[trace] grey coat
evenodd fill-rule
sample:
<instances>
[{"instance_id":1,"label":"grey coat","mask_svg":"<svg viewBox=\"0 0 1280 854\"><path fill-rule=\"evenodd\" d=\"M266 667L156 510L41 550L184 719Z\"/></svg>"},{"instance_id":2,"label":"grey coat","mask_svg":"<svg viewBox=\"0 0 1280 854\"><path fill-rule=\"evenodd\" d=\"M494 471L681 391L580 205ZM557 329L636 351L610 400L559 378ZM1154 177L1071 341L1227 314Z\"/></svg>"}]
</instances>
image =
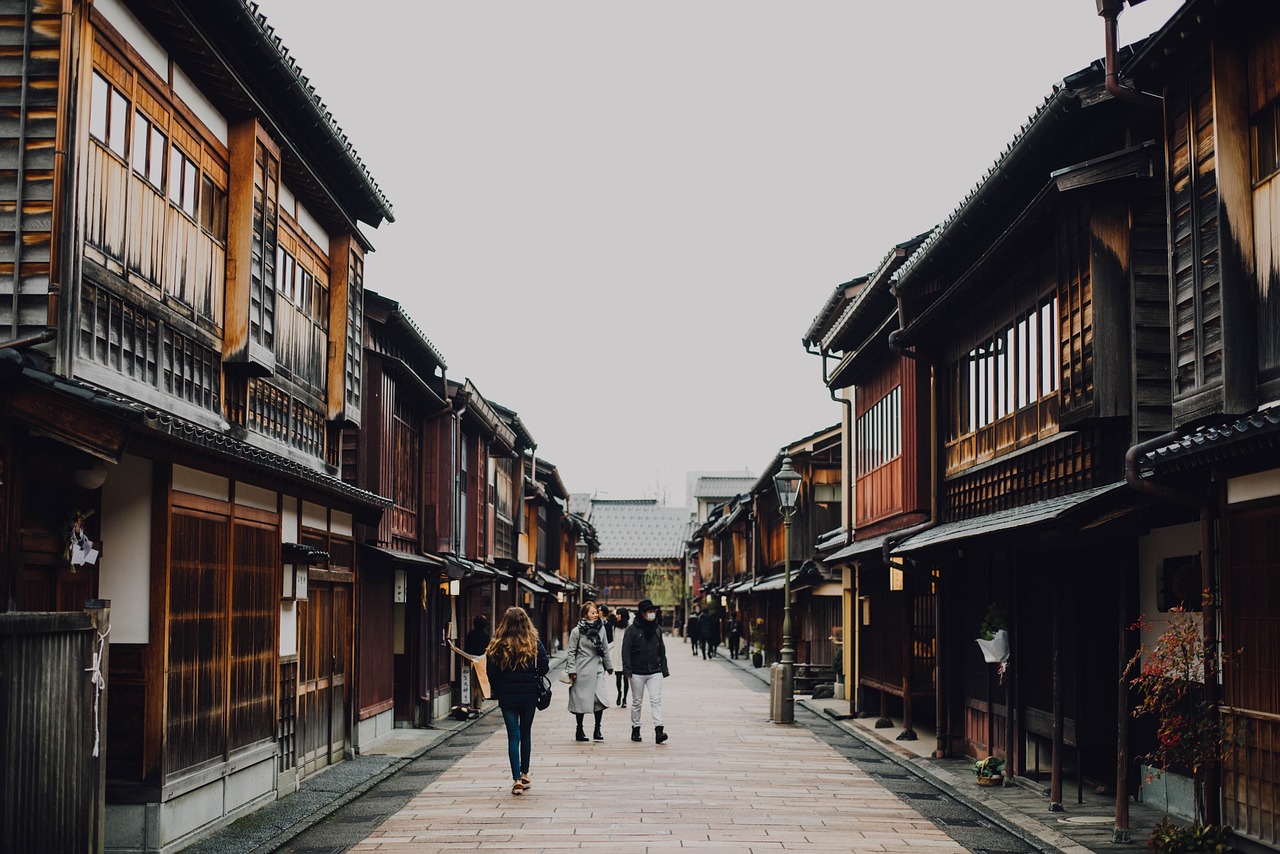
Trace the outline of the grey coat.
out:
<instances>
[{"instance_id":1,"label":"grey coat","mask_svg":"<svg viewBox=\"0 0 1280 854\"><path fill-rule=\"evenodd\" d=\"M606 709L610 704L606 674L612 672L612 664L607 658L602 660L591 639L580 635L580 627L576 625L570 633L566 661L566 673L577 674L577 678L569 688L568 711L574 714L592 714L596 711Z\"/></svg>"}]
</instances>

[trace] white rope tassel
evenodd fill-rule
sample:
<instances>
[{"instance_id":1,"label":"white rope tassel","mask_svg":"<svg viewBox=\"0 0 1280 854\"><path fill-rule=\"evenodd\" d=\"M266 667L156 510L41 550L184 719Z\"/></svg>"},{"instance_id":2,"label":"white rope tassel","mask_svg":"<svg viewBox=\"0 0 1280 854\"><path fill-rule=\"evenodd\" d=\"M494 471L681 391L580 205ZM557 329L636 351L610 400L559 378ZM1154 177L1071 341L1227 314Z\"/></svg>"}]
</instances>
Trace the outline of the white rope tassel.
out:
<instances>
[{"instance_id":1,"label":"white rope tassel","mask_svg":"<svg viewBox=\"0 0 1280 854\"><path fill-rule=\"evenodd\" d=\"M93 656L91 668L85 668L85 672L91 673L91 681L95 687L94 710L94 717L95 739L91 755L96 758L99 754L100 734L99 716L100 712L100 696L105 687L105 678L101 671L101 662L107 636L111 630L109 625L105 632L97 633L97 648Z\"/></svg>"}]
</instances>

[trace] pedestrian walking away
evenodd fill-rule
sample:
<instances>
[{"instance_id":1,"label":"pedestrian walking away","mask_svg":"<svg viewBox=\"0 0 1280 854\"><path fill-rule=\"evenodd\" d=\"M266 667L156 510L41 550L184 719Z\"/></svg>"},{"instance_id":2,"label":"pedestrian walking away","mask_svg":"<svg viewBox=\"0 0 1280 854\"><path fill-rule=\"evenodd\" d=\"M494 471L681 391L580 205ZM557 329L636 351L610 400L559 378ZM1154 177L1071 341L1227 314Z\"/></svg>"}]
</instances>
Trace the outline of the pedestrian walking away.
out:
<instances>
[{"instance_id":1,"label":"pedestrian walking away","mask_svg":"<svg viewBox=\"0 0 1280 854\"><path fill-rule=\"evenodd\" d=\"M727 637L727 644L731 655L731 659L735 660L740 657L741 633L741 625L736 615L728 621L726 629Z\"/></svg>"},{"instance_id":2,"label":"pedestrian walking away","mask_svg":"<svg viewBox=\"0 0 1280 854\"><path fill-rule=\"evenodd\" d=\"M720 640L720 622L718 613L709 609L703 611L699 619L699 633L701 638L703 659L715 658Z\"/></svg>"},{"instance_id":3,"label":"pedestrian walking away","mask_svg":"<svg viewBox=\"0 0 1280 854\"><path fill-rule=\"evenodd\" d=\"M480 657L485 655L492 636L489 625L489 618L483 614L477 614L473 620L473 628L466 634L463 644L463 651L469 655ZM472 710L480 710L484 698L479 678L471 679L471 696L465 699ZM470 667L469 663L462 666ZM478 661L475 666L481 666Z\"/></svg>"},{"instance_id":4,"label":"pedestrian walking away","mask_svg":"<svg viewBox=\"0 0 1280 854\"><path fill-rule=\"evenodd\" d=\"M622 646L624 633L630 621L630 616L627 608L618 608L615 612L616 622L614 628L614 633L610 647L612 664L614 669L617 694L616 705L621 708L626 706L629 690L629 682L625 677L622 662Z\"/></svg>"},{"instance_id":5,"label":"pedestrian walking away","mask_svg":"<svg viewBox=\"0 0 1280 854\"><path fill-rule=\"evenodd\" d=\"M514 605L504 613L486 650L486 669L491 688L502 713L508 739L508 755L512 776L512 794L519 795L532 784L529 775L532 739L531 732L542 679L549 672L549 655L526 611Z\"/></svg>"},{"instance_id":6,"label":"pedestrian walking away","mask_svg":"<svg viewBox=\"0 0 1280 854\"><path fill-rule=\"evenodd\" d=\"M632 692L630 712L632 730L631 741L642 742L641 731L642 704L645 694L649 695L651 715L655 731L655 744L661 744L669 738L665 731L662 704L663 681L669 674L665 645L656 606L646 598L637 605L637 618L624 634L622 655L624 674L630 683Z\"/></svg>"},{"instance_id":7,"label":"pedestrian walking away","mask_svg":"<svg viewBox=\"0 0 1280 854\"><path fill-rule=\"evenodd\" d=\"M592 738L597 742L604 739L601 727L603 711L609 704L606 675L614 672L604 627L597 604L589 601L582 605L581 619L570 634L566 658L566 671L571 681L569 693L568 710L577 717L576 741L588 741L584 731L584 715L593 713L595 725Z\"/></svg>"},{"instance_id":8,"label":"pedestrian walking away","mask_svg":"<svg viewBox=\"0 0 1280 854\"><path fill-rule=\"evenodd\" d=\"M685 629L685 633L691 645L693 656L697 656L701 648L701 644L699 616L699 610L695 607L688 617Z\"/></svg>"}]
</instances>

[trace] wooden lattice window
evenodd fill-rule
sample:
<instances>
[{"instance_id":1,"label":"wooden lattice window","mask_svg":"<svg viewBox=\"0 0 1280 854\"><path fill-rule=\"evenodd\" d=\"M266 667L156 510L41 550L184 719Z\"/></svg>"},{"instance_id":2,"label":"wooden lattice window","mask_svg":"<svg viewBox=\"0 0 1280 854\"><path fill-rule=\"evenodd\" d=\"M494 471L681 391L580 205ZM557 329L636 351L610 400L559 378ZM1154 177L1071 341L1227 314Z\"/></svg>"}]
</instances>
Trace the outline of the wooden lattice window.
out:
<instances>
[{"instance_id":1,"label":"wooden lattice window","mask_svg":"<svg viewBox=\"0 0 1280 854\"><path fill-rule=\"evenodd\" d=\"M260 139L255 144L254 186L250 286L250 314L249 323L251 340L270 351L274 350L275 330L276 256L279 204L280 161Z\"/></svg>"},{"instance_id":2,"label":"wooden lattice window","mask_svg":"<svg viewBox=\"0 0 1280 854\"><path fill-rule=\"evenodd\" d=\"M276 272L277 282L275 355L277 372L324 398L327 382L329 307L328 270L300 239L296 239L282 229L277 250Z\"/></svg>"},{"instance_id":3,"label":"wooden lattice window","mask_svg":"<svg viewBox=\"0 0 1280 854\"><path fill-rule=\"evenodd\" d=\"M165 771L170 774L223 758L226 750L226 701L227 627L226 618L230 520L225 516L175 509L172 519L170 566Z\"/></svg>"},{"instance_id":4,"label":"wooden lattice window","mask_svg":"<svg viewBox=\"0 0 1280 854\"><path fill-rule=\"evenodd\" d=\"M362 361L363 353L363 259L356 251L350 250L348 255L347 330L345 345L344 382L344 403L346 410L359 413L361 405Z\"/></svg>"},{"instance_id":5,"label":"wooden lattice window","mask_svg":"<svg viewBox=\"0 0 1280 854\"><path fill-rule=\"evenodd\" d=\"M280 617L280 538L278 528L267 524L237 520L234 530L234 559L231 581L230 635L231 645L230 674L230 748L234 749L274 738L276 719L276 695L277 628Z\"/></svg>"},{"instance_id":6,"label":"wooden lattice window","mask_svg":"<svg viewBox=\"0 0 1280 854\"><path fill-rule=\"evenodd\" d=\"M320 459L325 458L326 432L323 414L316 408L308 405L300 398L261 378L252 378L248 381L247 398L245 406L246 427Z\"/></svg>"},{"instance_id":7,"label":"wooden lattice window","mask_svg":"<svg viewBox=\"0 0 1280 854\"><path fill-rule=\"evenodd\" d=\"M1175 393L1181 395L1221 380L1223 355L1221 281L1213 92L1211 71L1203 66L1181 85L1171 89L1166 100L1168 165L1173 263Z\"/></svg>"},{"instance_id":8,"label":"wooden lattice window","mask_svg":"<svg viewBox=\"0 0 1280 854\"><path fill-rule=\"evenodd\" d=\"M1075 211L1063 218L1058 227L1056 254L1059 293L1061 305L1059 339L1061 350L1061 406L1064 411L1086 406L1093 401L1093 308L1089 256L1089 233L1080 211Z\"/></svg>"},{"instance_id":9,"label":"wooden lattice window","mask_svg":"<svg viewBox=\"0 0 1280 854\"><path fill-rule=\"evenodd\" d=\"M81 298L79 352L80 356L148 386L212 412L220 412L221 361L215 350L161 322L142 308L130 305L113 293L86 280L83 285Z\"/></svg>"},{"instance_id":10,"label":"wooden lattice window","mask_svg":"<svg viewBox=\"0 0 1280 854\"><path fill-rule=\"evenodd\" d=\"M390 462L392 487L392 494L395 504L392 516L392 534L417 542L417 509L421 496L421 432L418 427L418 420L412 409L398 400L393 417L394 445L393 457Z\"/></svg>"}]
</instances>

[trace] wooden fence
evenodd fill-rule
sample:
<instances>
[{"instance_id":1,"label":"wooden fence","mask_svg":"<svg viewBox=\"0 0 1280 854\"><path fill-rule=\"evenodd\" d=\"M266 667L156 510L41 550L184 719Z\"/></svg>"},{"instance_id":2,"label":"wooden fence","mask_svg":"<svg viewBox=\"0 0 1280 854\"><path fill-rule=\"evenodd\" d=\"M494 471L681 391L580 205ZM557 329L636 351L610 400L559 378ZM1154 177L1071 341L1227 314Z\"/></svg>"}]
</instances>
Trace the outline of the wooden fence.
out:
<instances>
[{"instance_id":1,"label":"wooden fence","mask_svg":"<svg viewBox=\"0 0 1280 854\"><path fill-rule=\"evenodd\" d=\"M106 688L109 612L105 602L82 612L51 613L21 612L0 614L0 755L6 757L0 777L0 851L95 852L103 851L105 774Z\"/></svg>"}]
</instances>

